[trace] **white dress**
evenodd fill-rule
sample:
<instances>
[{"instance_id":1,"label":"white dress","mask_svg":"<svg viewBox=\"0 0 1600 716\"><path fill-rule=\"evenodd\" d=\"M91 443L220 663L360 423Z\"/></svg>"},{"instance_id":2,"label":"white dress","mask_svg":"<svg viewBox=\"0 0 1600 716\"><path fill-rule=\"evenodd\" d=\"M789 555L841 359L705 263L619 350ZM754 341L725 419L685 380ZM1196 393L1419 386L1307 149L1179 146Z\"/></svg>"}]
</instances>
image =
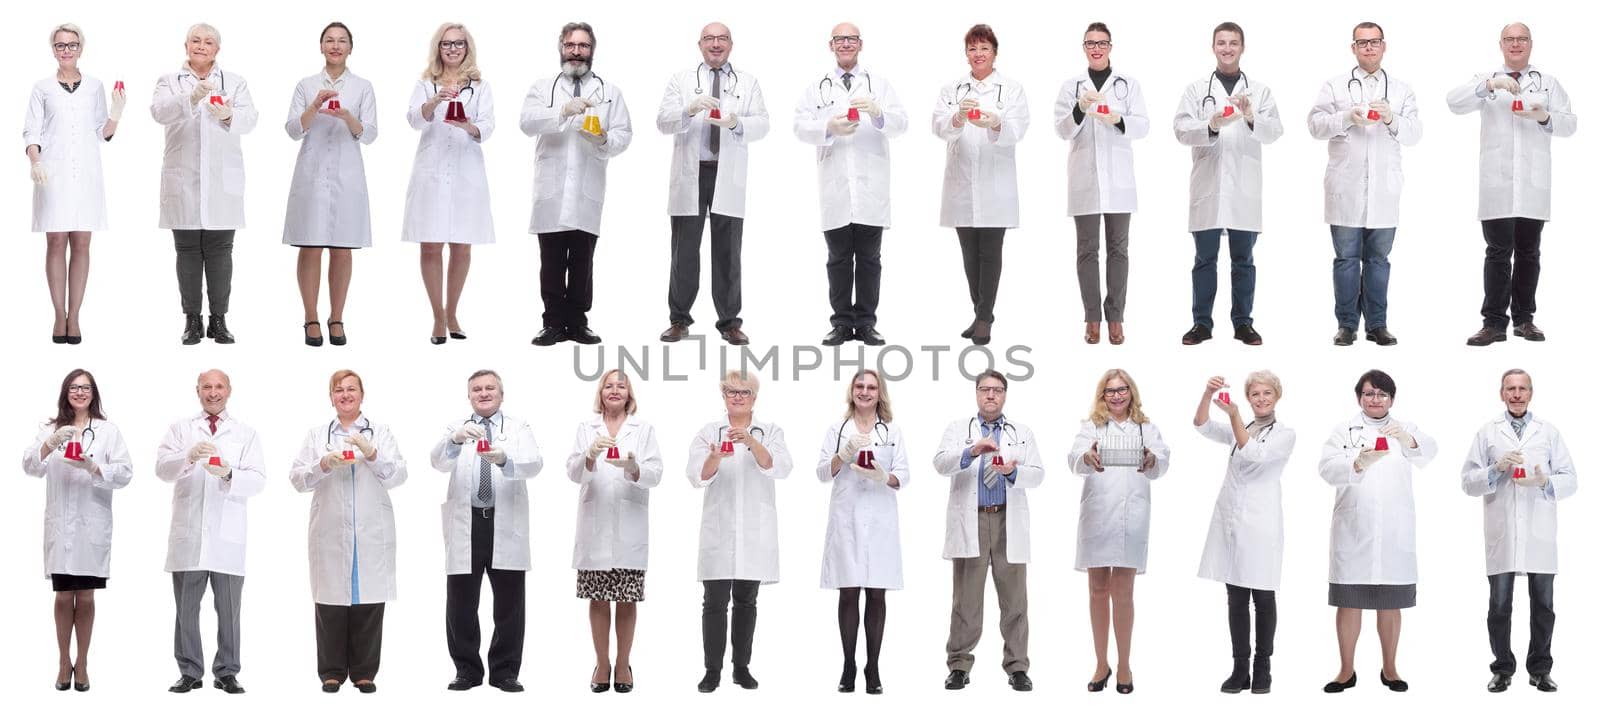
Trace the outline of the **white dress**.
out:
<instances>
[{"instance_id":1,"label":"white dress","mask_svg":"<svg viewBox=\"0 0 1600 716\"><path fill-rule=\"evenodd\" d=\"M821 571L821 589L855 587L900 590L903 586L901 549L898 522L897 494L909 481L909 463L902 433L897 424L877 423L868 435L872 442L863 451L872 450L874 462L899 481L899 488L893 488L865 477L849 464L842 465L836 476L832 470L832 460L840 447L859 434L852 418L829 425L822 439L816 471L819 481L832 484Z\"/></svg>"},{"instance_id":2,"label":"white dress","mask_svg":"<svg viewBox=\"0 0 1600 716\"><path fill-rule=\"evenodd\" d=\"M489 139L495 128L493 95L489 84L481 79L470 82L457 97L469 122L478 128L480 135L475 139L464 130L444 123L449 102L442 102L435 108L431 121L422 115L421 106L437 93L438 85L431 80L419 79L413 91L406 116L410 125L421 132L407 193L401 239L406 242L425 243L487 244L494 242L495 237L491 213L487 173L481 144Z\"/></svg>"},{"instance_id":3,"label":"white dress","mask_svg":"<svg viewBox=\"0 0 1600 716\"><path fill-rule=\"evenodd\" d=\"M46 184L34 185L32 232L98 231L106 228L107 216L99 147L108 117L104 88L100 80L84 75L76 91L68 93L53 76L39 81L32 89L24 125L24 146L40 146L39 160L46 173Z\"/></svg>"},{"instance_id":4,"label":"white dress","mask_svg":"<svg viewBox=\"0 0 1600 716\"><path fill-rule=\"evenodd\" d=\"M373 143L377 136L375 97L370 83L347 70L336 80L330 80L325 72L303 79L297 86L291 101L285 128L290 138L301 142L290 189L283 233L283 244L308 247L358 248L371 246L370 210L360 145ZM333 89L339 92L337 100L360 120L362 131L359 138L353 136L344 121L325 114L315 114L309 129L301 126L301 115L322 89Z\"/></svg>"}]
</instances>

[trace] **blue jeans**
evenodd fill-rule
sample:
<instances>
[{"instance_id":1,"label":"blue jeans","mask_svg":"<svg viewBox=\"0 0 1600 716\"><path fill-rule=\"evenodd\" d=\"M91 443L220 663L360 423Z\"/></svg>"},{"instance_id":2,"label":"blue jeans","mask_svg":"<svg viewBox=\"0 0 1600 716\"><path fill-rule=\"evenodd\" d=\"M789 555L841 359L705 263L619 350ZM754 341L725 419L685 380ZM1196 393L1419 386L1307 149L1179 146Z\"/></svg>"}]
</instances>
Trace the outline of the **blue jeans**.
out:
<instances>
[{"instance_id":1,"label":"blue jeans","mask_svg":"<svg viewBox=\"0 0 1600 716\"><path fill-rule=\"evenodd\" d=\"M1364 314L1367 331L1386 327L1387 291L1390 272L1389 254L1392 248L1396 230L1392 228L1368 228L1336 226L1330 226L1335 257L1333 263L1333 279L1335 294L1335 314L1340 328L1357 329Z\"/></svg>"},{"instance_id":2,"label":"blue jeans","mask_svg":"<svg viewBox=\"0 0 1600 716\"><path fill-rule=\"evenodd\" d=\"M1212 311L1217 290L1217 263L1223 229L1210 229L1193 233L1195 248L1195 261L1191 272L1193 323L1209 329L1213 328ZM1256 275L1252 252L1258 233L1227 228L1231 266L1231 321L1235 328L1250 325Z\"/></svg>"}]
</instances>

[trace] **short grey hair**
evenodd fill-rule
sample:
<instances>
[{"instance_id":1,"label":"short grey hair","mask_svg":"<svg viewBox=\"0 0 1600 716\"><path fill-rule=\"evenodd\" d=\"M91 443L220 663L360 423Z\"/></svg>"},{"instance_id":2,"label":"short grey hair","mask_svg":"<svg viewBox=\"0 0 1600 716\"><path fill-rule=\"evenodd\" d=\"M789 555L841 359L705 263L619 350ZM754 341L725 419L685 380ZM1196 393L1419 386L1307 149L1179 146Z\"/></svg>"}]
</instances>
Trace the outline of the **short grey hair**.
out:
<instances>
[{"instance_id":1,"label":"short grey hair","mask_svg":"<svg viewBox=\"0 0 1600 716\"><path fill-rule=\"evenodd\" d=\"M753 398L759 394L760 382L757 376L742 370L730 370L723 377L719 386L726 389L736 383L750 389Z\"/></svg>"},{"instance_id":2,"label":"short grey hair","mask_svg":"<svg viewBox=\"0 0 1600 716\"><path fill-rule=\"evenodd\" d=\"M1283 396L1283 390L1280 378L1270 370L1258 370L1248 374L1245 380L1244 387L1247 396L1252 385L1258 383L1271 388L1280 400Z\"/></svg>"},{"instance_id":3,"label":"short grey hair","mask_svg":"<svg viewBox=\"0 0 1600 716\"><path fill-rule=\"evenodd\" d=\"M1508 378L1514 375L1518 375L1527 376L1529 387L1532 388L1532 382L1531 375L1523 369L1519 368L1513 368L1503 372L1501 379L1501 386L1504 387L1505 381Z\"/></svg>"},{"instance_id":4,"label":"short grey hair","mask_svg":"<svg viewBox=\"0 0 1600 716\"><path fill-rule=\"evenodd\" d=\"M187 30L185 37L185 43L189 38L199 34L210 35L219 46L222 42L222 38L219 30L213 26L207 23L196 23Z\"/></svg>"}]
</instances>

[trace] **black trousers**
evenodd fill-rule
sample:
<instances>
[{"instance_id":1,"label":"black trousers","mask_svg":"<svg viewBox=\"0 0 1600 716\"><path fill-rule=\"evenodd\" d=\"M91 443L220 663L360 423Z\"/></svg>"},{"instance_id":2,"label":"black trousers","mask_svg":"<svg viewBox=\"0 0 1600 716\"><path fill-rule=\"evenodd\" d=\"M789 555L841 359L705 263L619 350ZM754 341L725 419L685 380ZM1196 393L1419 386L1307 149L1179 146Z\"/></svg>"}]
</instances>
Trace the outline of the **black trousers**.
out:
<instances>
[{"instance_id":1,"label":"black trousers","mask_svg":"<svg viewBox=\"0 0 1600 716\"><path fill-rule=\"evenodd\" d=\"M1481 310L1484 326L1504 331L1508 325L1507 312L1509 307L1511 325L1520 325L1531 322L1536 308L1535 296L1540 272L1540 249L1543 221L1525 218L1504 218L1481 222L1486 246L1483 277L1485 295Z\"/></svg>"},{"instance_id":2,"label":"black trousers","mask_svg":"<svg viewBox=\"0 0 1600 716\"><path fill-rule=\"evenodd\" d=\"M346 606L315 604L315 613L318 671L322 680L344 681L347 677L352 682L374 680L379 670L385 603Z\"/></svg>"},{"instance_id":3,"label":"black trousers","mask_svg":"<svg viewBox=\"0 0 1600 716\"><path fill-rule=\"evenodd\" d=\"M224 315L228 312L233 269L232 254L235 230L173 230L176 259L176 270L183 313L197 315L202 313L202 283L209 296L210 315Z\"/></svg>"},{"instance_id":4,"label":"black trousers","mask_svg":"<svg viewBox=\"0 0 1600 716\"><path fill-rule=\"evenodd\" d=\"M1527 574L1527 581L1530 606L1530 637L1525 667L1528 673L1533 675L1548 674L1553 664L1551 649L1555 619L1553 607L1553 590L1554 574ZM1515 573L1508 572L1489 576L1490 598L1487 624L1494 661L1490 667L1493 673L1513 674L1516 670L1516 661L1510 642Z\"/></svg>"},{"instance_id":5,"label":"black trousers","mask_svg":"<svg viewBox=\"0 0 1600 716\"><path fill-rule=\"evenodd\" d=\"M703 582L704 588L702 627L705 669L720 672L728 639L729 620L728 616L730 596L733 604L732 617L732 664L737 669L747 668L750 664L757 611L756 605L760 584L759 580L708 580Z\"/></svg>"},{"instance_id":6,"label":"black trousers","mask_svg":"<svg viewBox=\"0 0 1600 716\"><path fill-rule=\"evenodd\" d=\"M829 301L833 312L830 318L831 325L858 329L873 328L877 322L876 311L879 301L882 270L881 261L882 227L851 223L843 227L823 232L828 246L827 274L829 287Z\"/></svg>"},{"instance_id":7,"label":"black trousers","mask_svg":"<svg viewBox=\"0 0 1600 716\"><path fill-rule=\"evenodd\" d=\"M1258 590L1227 584L1228 616L1232 648L1232 658L1237 659L1251 658L1251 629L1250 602L1255 603L1255 654L1258 658L1269 657L1273 655L1277 615L1275 592L1270 590Z\"/></svg>"},{"instance_id":8,"label":"black trousers","mask_svg":"<svg viewBox=\"0 0 1600 716\"><path fill-rule=\"evenodd\" d=\"M578 328L588 326L587 313L592 308L593 286L593 258L598 235L576 230L538 234L540 249L540 287L544 310L542 317L544 327L564 328Z\"/></svg>"},{"instance_id":9,"label":"black trousers","mask_svg":"<svg viewBox=\"0 0 1600 716\"><path fill-rule=\"evenodd\" d=\"M482 682L485 674L484 663L480 657L481 631L479 621L479 606L483 577L487 574L493 595L494 628L488 653L488 676L491 683L518 678L522 659L526 621L525 572L518 570L502 570L489 567L493 554L494 524L493 509L472 508L472 536L471 573L447 575L446 634L449 653L454 663L457 677L473 682Z\"/></svg>"},{"instance_id":10,"label":"black trousers","mask_svg":"<svg viewBox=\"0 0 1600 716\"><path fill-rule=\"evenodd\" d=\"M743 219L711 213L717 170L715 162L705 162L700 165L698 213L692 216L670 216L672 238L668 301L671 323L693 324L691 312L700 284L700 268L699 251L706 219L710 216L711 234L712 298L718 318L716 329L723 331L741 326L742 294L741 263Z\"/></svg>"},{"instance_id":11,"label":"black trousers","mask_svg":"<svg viewBox=\"0 0 1600 716\"><path fill-rule=\"evenodd\" d=\"M962 251L966 277L975 318L979 320L992 323L994 319L993 312L1002 270L1003 243L1005 228L969 228L956 228Z\"/></svg>"}]
</instances>

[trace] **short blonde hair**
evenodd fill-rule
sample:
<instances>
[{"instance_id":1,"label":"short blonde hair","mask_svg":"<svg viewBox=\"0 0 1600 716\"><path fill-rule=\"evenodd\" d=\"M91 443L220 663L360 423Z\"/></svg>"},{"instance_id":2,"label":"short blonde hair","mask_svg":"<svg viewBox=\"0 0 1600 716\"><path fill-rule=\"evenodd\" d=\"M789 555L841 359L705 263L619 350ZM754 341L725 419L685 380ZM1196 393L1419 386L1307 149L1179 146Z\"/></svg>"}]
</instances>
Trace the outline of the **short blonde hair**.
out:
<instances>
[{"instance_id":1,"label":"short blonde hair","mask_svg":"<svg viewBox=\"0 0 1600 716\"><path fill-rule=\"evenodd\" d=\"M1110 419L1110 411L1105 401L1105 390L1110 380L1114 378L1121 379L1129 389L1130 402L1129 417L1134 423L1141 424L1149 422L1142 410L1142 404L1138 388L1131 376L1125 370L1114 368L1107 371L1098 381L1092 401L1089 419L1096 425L1106 425Z\"/></svg>"},{"instance_id":2,"label":"short blonde hair","mask_svg":"<svg viewBox=\"0 0 1600 716\"><path fill-rule=\"evenodd\" d=\"M329 383L329 393L332 394L338 386L345 378L352 377L356 379L358 388L364 393L364 385L360 376L354 370L348 369L340 369L332 374Z\"/></svg>"},{"instance_id":3,"label":"short blonde hair","mask_svg":"<svg viewBox=\"0 0 1600 716\"><path fill-rule=\"evenodd\" d=\"M875 369L863 369L855 374L846 385L844 418L848 420L854 415L853 385L866 375L871 375L877 382L879 390L879 398L876 410L878 418L886 423L893 422L893 414L887 381Z\"/></svg>"},{"instance_id":4,"label":"short blonde hair","mask_svg":"<svg viewBox=\"0 0 1600 716\"><path fill-rule=\"evenodd\" d=\"M462 77L472 81L481 81L481 74L476 63L476 47L475 40L470 32L462 23L447 22L440 25L432 36L429 53L429 59L425 70L422 75L423 79L436 82L442 77L444 69L441 51L439 45L445 34L452 29L461 31L465 36L467 43L465 55L461 67Z\"/></svg>"},{"instance_id":5,"label":"short blonde hair","mask_svg":"<svg viewBox=\"0 0 1600 716\"><path fill-rule=\"evenodd\" d=\"M628 397L625 407L625 414L634 415L638 406L633 383L631 378L619 368L604 372L597 382L597 387L593 407L594 413L603 414L603 395L607 381L612 374L618 375L627 387Z\"/></svg>"},{"instance_id":6,"label":"short blonde hair","mask_svg":"<svg viewBox=\"0 0 1600 716\"><path fill-rule=\"evenodd\" d=\"M76 25L72 23L64 23L54 27L51 32L49 43L53 48L56 34L63 32L68 32L75 35L80 46L80 53L82 46L86 44L82 30Z\"/></svg>"},{"instance_id":7,"label":"short blonde hair","mask_svg":"<svg viewBox=\"0 0 1600 716\"><path fill-rule=\"evenodd\" d=\"M1271 388L1278 399L1283 398L1283 389L1279 377L1269 370L1258 370L1248 374L1244 383L1244 389L1247 396L1252 385L1259 383Z\"/></svg>"},{"instance_id":8,"label":"short blonde hair","mask_svg":"<svg viewBox=\"0 0 1600 716\"><path fill-rule=\"evenodd\" d=\"M736 383L750 390L753 398L759 395L760 381L755 375L742 370L730 370L723 376L719 388L724 389L731 387Z\"/></svg>"},{"instance_id":9,"label":"short blonde hair","mask_svg":"<svg viewBox=\"0 0 1600 716\"><path fill-rule=\"evenodd\" d=\"M196 23L189 28L185 35L185 43L189 38L198 34L207 35L213 38L218 46L223 41L219 30L213 26L207 23Z\"/></svg>"}]
</instances>

